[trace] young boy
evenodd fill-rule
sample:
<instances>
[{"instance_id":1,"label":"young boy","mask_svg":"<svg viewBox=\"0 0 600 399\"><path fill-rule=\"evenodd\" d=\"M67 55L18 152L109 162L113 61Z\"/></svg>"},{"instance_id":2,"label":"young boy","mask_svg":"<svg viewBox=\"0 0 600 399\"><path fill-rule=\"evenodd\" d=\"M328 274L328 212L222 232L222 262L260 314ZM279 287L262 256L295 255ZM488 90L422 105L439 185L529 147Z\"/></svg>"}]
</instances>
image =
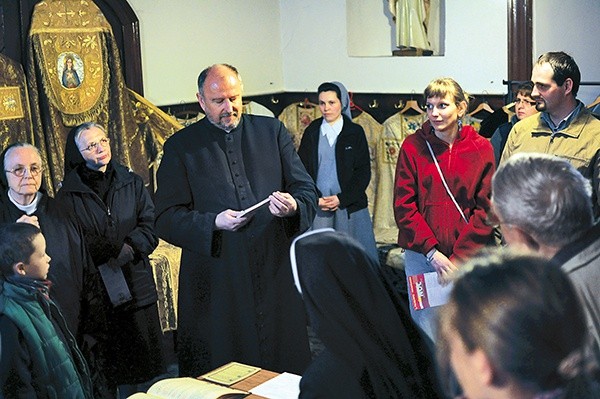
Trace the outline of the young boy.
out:
<instances>
[{"instance_id":1,"label":"young boy","mask_svg":"<svg viewBox=\"0 0 600 399\"><path fill-rule=\"evenodd\" d=\"M51 259L46 253L46 241L40 230L36 226L26 223L0 224L0 397L72 398L83 399L92 398L92 387L88 369L84 359L59 309L49 297L48 292L51 284L47 277Z\"/></svg>"}]
</instances>

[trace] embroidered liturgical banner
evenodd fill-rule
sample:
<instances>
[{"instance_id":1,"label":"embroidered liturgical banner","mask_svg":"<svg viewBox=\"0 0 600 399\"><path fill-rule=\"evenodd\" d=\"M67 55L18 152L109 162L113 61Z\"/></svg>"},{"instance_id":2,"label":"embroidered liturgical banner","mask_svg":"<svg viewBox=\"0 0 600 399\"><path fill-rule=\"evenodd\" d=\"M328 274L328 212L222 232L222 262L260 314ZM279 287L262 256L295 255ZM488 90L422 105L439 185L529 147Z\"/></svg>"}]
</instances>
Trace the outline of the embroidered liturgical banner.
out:
<instances>
[{"instance_id":1,"label":"embroidered liturgical banner","mask_svg":"<svg viewBox=\"0 0 600 399\"><path fill-rule=\"evenodd\" d=\"M111 28L99 9L93 2L78 2L53 0L39 2L33 17L30 34L38 56L37 64L44 83L44 89L50 101L63 115L67 124L75 124L80 120L91 120L97 116L108 96L108 72L102 35L106 33L112 34ZM69 122L69 115L78 116L76 121Z\"/></svg>"}]
</instances>

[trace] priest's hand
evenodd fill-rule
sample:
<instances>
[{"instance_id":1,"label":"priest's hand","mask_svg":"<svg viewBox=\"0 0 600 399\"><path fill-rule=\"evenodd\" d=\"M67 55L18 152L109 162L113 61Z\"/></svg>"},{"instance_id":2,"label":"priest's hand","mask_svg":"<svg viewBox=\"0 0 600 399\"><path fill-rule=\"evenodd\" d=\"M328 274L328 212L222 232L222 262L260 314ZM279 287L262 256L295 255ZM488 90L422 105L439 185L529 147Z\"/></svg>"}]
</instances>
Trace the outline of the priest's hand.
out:
<instances>
[{"instance_id":1,"label":"priest's hand","mask_svg":"<svg viewBox=\"0 0 600 399\"><path fill-rule=\"evenodd\" d=\"M215 226L216 230L236 231L247 223L251 219L251 215L243 216L238 218L237 215L241 212L228 209L216 215L215 222Z\"/></svg>"},{"instance_id":2,"label":"priest's hand","mask_svg":"<svg viewBox=\"0 0 600 399\"><path fill-rule=\"evenodd\" d=\"M291 194L277 191L272 193L269 197L270 200L269 205L269 210L272 215L279 217L285 217L294 215L297 211L297 203Z\"/></svg>"}]
</instances>

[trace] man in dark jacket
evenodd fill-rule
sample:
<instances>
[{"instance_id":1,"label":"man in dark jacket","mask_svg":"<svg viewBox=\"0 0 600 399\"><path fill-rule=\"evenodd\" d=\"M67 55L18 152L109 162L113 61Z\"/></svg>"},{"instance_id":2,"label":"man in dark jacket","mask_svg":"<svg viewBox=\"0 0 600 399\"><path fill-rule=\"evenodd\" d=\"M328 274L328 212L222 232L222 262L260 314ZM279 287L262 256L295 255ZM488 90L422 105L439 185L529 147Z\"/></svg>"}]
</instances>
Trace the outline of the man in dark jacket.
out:
<instances>
[{"instance_id":1,"label":"man in dark jacket","mask_svg":"<svg viewBox=\"0 0 600 399\"><path fill-rule=\"evenodd\" d=\"M501 228L504 239L510 247L531 252L537 255L551 260L567 273L580 297L587 318L591 348L596 354L600 354L600 222L595 222L591 197L592 191L590 183L565 159L546 154L520 153L513 156L501 164L492 181L492 198L493 208L498 220L494 222Z\"/></svg>"},{"instance_id":2,"label":"man in dark jacket","mask_svg":"<svg viewBox=\"0 0 600 399\"><path fill-rule=\"evenodd\" d=\"M301 301L293 286L288 254L291 238L311 225L317 206L316 189L295 151L289 133L279 121L273 118L242 114L242 81L236 69L229 65L215 65L205 69L198 78L198 100L206 114L206 118L176 133L165 143L163 156L157 177L158 187L156 194L156 230L162 238L182 248L179 293L178 348L180 375L195 376L233 360L277 371L302 372L310 360L304 312ZM268 198L268 204L242 217L240 211Z\"/></svg>"}]
</instances>

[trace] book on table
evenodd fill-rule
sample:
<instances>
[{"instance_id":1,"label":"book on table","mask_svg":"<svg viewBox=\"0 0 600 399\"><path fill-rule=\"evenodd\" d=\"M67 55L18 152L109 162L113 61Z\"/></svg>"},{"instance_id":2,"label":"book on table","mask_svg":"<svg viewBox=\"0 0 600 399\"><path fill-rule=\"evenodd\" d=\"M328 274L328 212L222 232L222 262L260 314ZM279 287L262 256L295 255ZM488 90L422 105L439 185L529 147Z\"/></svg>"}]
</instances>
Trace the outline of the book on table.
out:
<instances>
[{"instance_id":1,"label":"book on table","mask_svg":"<svg viewBox=\"0 0 600 399\"><path fill-rule=\"evenodd\" d=\"M146 393L137 393L128 397L128 399L213 399L242 398L250 393L206 381L189 377L180 377L178 378L169 378L158 381L151 386Z\"/></svg>"},{"instance_id":2,"label":"book on table","mask_svg":"<svg viewBox=\"0 0 600 399\"><path fill-rule=\"evenodd\" d=\"M171 378L161 380L155 383L148 389L147 393L137 393L128 397L128 399L211 399L240 398L249 395L249 392L237 389L230 388L229 386L245 379L261 370L259 367L255 367L235 362L231 362L217 369L203 375L197 379L189 377Z\"/></svg>"}]
</instances>

